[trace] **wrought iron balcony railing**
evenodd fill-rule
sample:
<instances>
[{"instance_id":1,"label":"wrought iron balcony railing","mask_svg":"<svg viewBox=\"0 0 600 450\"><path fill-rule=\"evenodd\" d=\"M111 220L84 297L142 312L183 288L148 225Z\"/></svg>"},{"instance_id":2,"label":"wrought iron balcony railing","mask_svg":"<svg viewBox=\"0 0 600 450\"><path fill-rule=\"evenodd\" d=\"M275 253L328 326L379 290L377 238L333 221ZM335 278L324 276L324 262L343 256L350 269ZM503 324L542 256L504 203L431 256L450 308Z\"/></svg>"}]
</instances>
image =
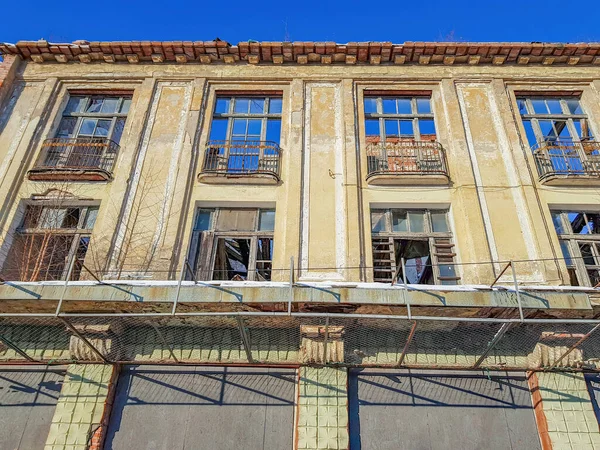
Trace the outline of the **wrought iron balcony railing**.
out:
<instances>
[{"instance_id":1,"label":"wrought iron balcony railing","mask_svg":"<svg viewBox=\"0 0 600 450\"><path fill-rule=\"evenodd\" d=\"M367 154L368 172L367 179L382 175L390 175L401 176L405 175L422 176L431 175L448 179L448 173L445 154L442 146L439 142L431 141L402 140L395 142L386 142L368 143L367 148Z\"/></svg>"},{"instance_id":2,"label":"wrought iron balcony railing","mask_svg":"<svg viewBox=\"0 0 600 450\"><path fill-rule=\"evenodd\" d=\"M563 178L567 177L584 178L592 178L596 177L600 179L600 143L593 141L549 140L535 144L532 148L533 154L541 181L553 178Z\"/></svg>"},{"instance_id":3,"label":"wrought iron balcony railing","mask_svg":"<svg viewBox=\"0 0 600 450\"><path fill-rule=\"evenodd\" d=\"M91 181L103 181L112 179L112 171L120 148L118 144L111 140L104 138L52 138L45 141L42 146L42 151L34 168L29 171L29 178L35 180L58 179L73 179Z\"/></svg>"},{"instance_id":4,"label":"wrought iron balcony railing","mask_svg":"<svg viewBox=\"0 0 600 450\"><path fill-rule=\"evenodd\" d=\"M231 140L212 140L207 142L202 174L211 174L235 177L248 176L266 176L276 181L280 181L280 169L281 149L277 143L269 141Z\"/></svg>"}]
</instances>

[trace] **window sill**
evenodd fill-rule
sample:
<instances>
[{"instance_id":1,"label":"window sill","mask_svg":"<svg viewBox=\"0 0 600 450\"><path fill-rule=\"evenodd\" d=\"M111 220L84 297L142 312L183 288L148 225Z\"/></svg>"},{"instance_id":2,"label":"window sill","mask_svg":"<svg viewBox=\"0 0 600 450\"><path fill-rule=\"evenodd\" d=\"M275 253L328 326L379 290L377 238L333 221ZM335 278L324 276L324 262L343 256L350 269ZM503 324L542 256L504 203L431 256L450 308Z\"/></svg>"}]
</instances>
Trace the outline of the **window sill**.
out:
<instances>
[{"instance_id":1,"label":"window sill","mask_svg":"<svg viewBox=\"0 0 600 450\"><path fill-rule=\"evenodd\" d=\"M198 176L198 181L202 183L211 184L243 184L266 185L277 185L280 183L280 179L275 174L269 173L237 174L227 173L201 172Z\"/></svg>"},{"instance_id":2,"label":"window sill","mask_svg":"<svg viewBox=\"0 0 600 450\"><path fill-rule=\"evenodd\" d=\"M377 173L367 176L367 183L371 185L420 185L424 186L431 185L448 185L450 181L449 177L444 174L416 173Z\"/></svg>"},{"instance_id":3,"label":"window sill","mask_svg":"<svg viewBox=\"0 0 600 450\"><path fill-rule=\"evenodd\" d=\"M102 169L86 169L64 168L35 168L28 171L28 179L34 181L75 181L73 182L86 181L101 182L112 181L113 178L111 173Z\"/></svg>"}]
</instances>

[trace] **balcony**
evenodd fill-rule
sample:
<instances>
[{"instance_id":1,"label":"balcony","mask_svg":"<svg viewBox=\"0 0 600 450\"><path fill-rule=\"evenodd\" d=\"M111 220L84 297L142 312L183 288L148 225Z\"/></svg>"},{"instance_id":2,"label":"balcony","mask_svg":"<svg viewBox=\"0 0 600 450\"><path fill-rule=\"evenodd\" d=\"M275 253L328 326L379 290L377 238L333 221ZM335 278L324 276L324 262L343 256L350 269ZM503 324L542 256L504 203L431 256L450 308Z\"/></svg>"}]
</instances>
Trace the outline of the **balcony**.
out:
<instances>
[{"instance_id":1,"label":"balcony","mask_svg":"<svg viewBox=\"0 0 600 450\"><path fill-rule=\"evenodd\" d=\"M277 143L268 141L250 141L246 140L220 141L207 141L203 166L198 178L200 182L209 183L256 184L277 184L280 180L280 171L281 149Z\"/></svg>"},{"instance_id":2,"label":"balcony","mask_svg":"<svg viewBox=\"0 0 600 450\"><path fill-rule=\"evenodd\" d=\"M28 173L28 179L36 181L108 181L113 179L112 172L120 147L113 141L103 138L54 138L46 140L43 144L40 156L34 167Z\"/></svg>"},{"instance_id":3,"label":"balcony","mask_svg":"<svg viewBox=\"0 0 600 450\"><path fill-rule=\"evenodd\" d=\"M600 186L600 143L592 141L563 141L553 140L537 143L532 148L533 154L541 183L551 185Z\"/></svg>"},{"instance_id":4,"label":"balcony","mask_svg":"<svg viewBox=\"0 0 600 450\"><path fill-rule=\"evenodd\" d=\"M449 177L444 150L440 143L433 141L402 140L395 142L384 142L368 143L367 148L367 157L368 171L367 180L369 184L380 185L396 185L400 184L421 185L443 185L449 183Z\"/></svg>"}]
</instances>

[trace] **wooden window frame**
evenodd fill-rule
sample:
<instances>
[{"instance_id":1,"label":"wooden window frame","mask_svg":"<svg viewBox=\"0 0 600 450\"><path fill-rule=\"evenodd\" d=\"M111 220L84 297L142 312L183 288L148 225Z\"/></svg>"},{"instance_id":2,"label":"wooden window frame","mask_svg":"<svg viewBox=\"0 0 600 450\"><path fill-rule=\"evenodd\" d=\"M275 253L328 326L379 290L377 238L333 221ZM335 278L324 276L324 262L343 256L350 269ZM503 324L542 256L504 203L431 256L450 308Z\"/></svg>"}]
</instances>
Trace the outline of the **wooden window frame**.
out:
<instances>
[{"instance_id":1,"label":"wooden window frame","mask_svg":"<svg viewBox=\"0 0 600 450\"><path fill-rule=\"evenodd\" d=\"M60 278L62 280L66 279L70 269L74 262L82 239L87 239L89 244L92 234L93 228L84 228L90 210L98 210L100 205L94 204L69 203L58 205L47 202L27 202L25 205L25 211L20 226L16 228L16 233L21 236L42 236L48 233L54 236L72 236L72 240L70 248L67 255L66 263ZM42 228L38 227L24 228L24 224L27 219L28 209L36 207L41 208L39 218L43 213L44 209L64 209L77 208L80 210L78 223L75 228ZM71 274L71 281L79 277L80 269L75 269Z\"/></svg>"},{"instance_id":2,"label":"wooden window frame","mask_svg":"<svg viewBox=\"0 0 600 450\"><path fill-rule=\"evenodd\" d=\"M263 231L259 230L261 211L275 211L275 208L254 208L198 207L196 210L189 252L187 260L192 269L194 280L210 281L214 280L214 276L217 246L220 238L250 239L249 258L247 269L248 276L246 281L256 281L257 269L256 270L258 242L259 239L271 239L274 247L274 231ZM219 219L219 214L223 211L255 211L253 230L237 231L218 231L215 227ZM209 230L196 229L198 217L201 212L210 211ZM258 260L259 263L267 260Z\"/></svg>"},{"instance_id":3,"label":"wooden window frame","mask_svg":"<svg viewBox=\"0 0 600 450\"><path fill-rule=\"evenodd\" d=\"M277 99L281 100L283 109L283 98L281 94L272 93L268 94L245 93L225 94L217 92L215 99L215 103L211 121L211 128L208 135L210 141L210 137L212 130L212 125L215 119L227 119L226 136L225 141L242 140L237 138L233 138L233 124L235 119L261 119L261 132L259 141L266 141L267 127L267 123L269 119L277 119L282 120L282 112L276 113L262 112L264 113L243 113L235 112L235 101L239 99L252 99L260 98L265 100L264 107L264 111L269 111L271 99ZM219 99L229 99L229 105L228 111L224 113L217 113L216 110ZM279 145L281 136L277 143ZM246 132L246 141L247 140L247 130Z\"/></svg>"},{"instance_id":4,"label":"wooden window frame","mask_svg":"<svg viewBox=\"0 0 600 450\"><path fill-rule=\"evenodd\" d=\"M562 120L566 122L568 131L573 142L580 142L593 141L594 137L590 130L590 137L582 139L578 134L574 121L583 119L588 122L588 129L590 120L588 116L583 109L580 96L576 95L571 96L563 95L520 95L516 97L517 105L521 101L525 102L526 113L521 113L517 106L524 127L526 121L530 121L536 139L536 143L539 144L548 141L542 132L539 122L541 120ZM532 102L532 100L558 100L560 105L562 114L555 113L545 114L535 112ZM578 100L583 114L575 114L570 112L568 107L567 100ZM553 130L557 132L556 127L552 124ZM560 141L557 133L556 139Z\"/></svg>"},{"instance_id":5,"label":"wooden window frame","mask_svg":"<svg viewBox=\"0 0 600 450\"><path fill-rule=\"evenodd\" d=\"M413 139L420 142L421 138L419 127L419 120L432 120L434 123L436 141L437 139L437 128L435 125L435 115L433 111L431 94L412 95L408 93L404 95L397 94L389 95L374 95L366 92L363 99L363 108L365 119L365 134L366 132L366 120L379 120L379 136L382 143L386 143L385 122L386 119L407 120L412 120L413 128ZM396 114L383 112L383 99L387 100L410 99L411 103L411 114ZM417 106L417 99L428 99L430 107L430 113L419 113ZM377 113L366 112L364 102L368 99L375 99L377 108Z\"/></svg>"},{"instance_id":6,"label":"wooden window frame","mask_svg":"<svg viewBox=\"0 0 600 450\"><path fill-rule=\"evenodd\" d=\"M76 138L93 137L89 135L80 135L81 127L85 119L110 120L111 124L107 136L93 136L96 138L103 138L108 140L112 140L116 123L118 119L126 119L129 113L129 109L124 113L119 112L123 104L124 100L131 100L133 96L119 92L112 94L108 92L89 94L75 93L70 93L70 95L62 115L61 120L56 131L55 137L59 138L58 133L60 131L62 121L66 118L76 118L76 123L72 134L72 138ZM118 98L116 111L111 113L103 112L85 112L93 98ZM85 102L83 107L81 107L82 112L67 112L67 107L72 98L83 98ZM119 144L119 142L114 143Z\"/></svg>"},{"instance_id":7,"label":"wooden window frame","mask_svg":"<svg viewBox=\"0 0 600 450\"><path fill-rule=\"evenodd\" d=\"M600 214L597 212L582 210L578 211L574 210L551 210L551 216L559 216L560 225L563 231L561 234L555 227L561 248L564 242L569 253L568 257L563 253L567 270L574 270L576 274L579 285L584 286L593 286L589 277L588 270L596 270L600 273L600 243L600 234L580 234L574 233L567 215L575 213L586 215L586 223L588 223L587 214ZM592 256L597 264L591 265L587 265L584 261L579 244L584 243L590 244L592 251Z\"/></svg>"},{"instance_id":8,"label":"wooden window frame","mask_svg":"<svg viewBox=\"0 0 600 450\"><path fill-rule=\"evenodd\" d=\"M372 221L372 213L383 212L385 219L385 231L371 231L372 238L386 238L396 240L419 240L428 242L431 262L434 280L444 285L443 281L454 282L458 284L461 278L457 274L456 277L441 277L439 267L441 265L449 265L454 267L456 273L457 273L455 261L456 253L441 254L435 251L440 247L444 247L451 248L455 246L448 216L450 210L443 208L439 209L421 208L371 208L370 212ZM394 211L402 211L407 213L419 213L423 214L423 232L401 231L393 231L393 227L392 216ZM445 213L447 232L434 232L431 216L432 213ZM440 256L443 258L452 258L452 263L439 262ZM394 264L393 269L397 271L400 261L397 261L394 253ZM437 242L441 240L448 240L450 244L441 244ZM393 281L394 275L391 276Z\"/></svg>"}]
</instances>

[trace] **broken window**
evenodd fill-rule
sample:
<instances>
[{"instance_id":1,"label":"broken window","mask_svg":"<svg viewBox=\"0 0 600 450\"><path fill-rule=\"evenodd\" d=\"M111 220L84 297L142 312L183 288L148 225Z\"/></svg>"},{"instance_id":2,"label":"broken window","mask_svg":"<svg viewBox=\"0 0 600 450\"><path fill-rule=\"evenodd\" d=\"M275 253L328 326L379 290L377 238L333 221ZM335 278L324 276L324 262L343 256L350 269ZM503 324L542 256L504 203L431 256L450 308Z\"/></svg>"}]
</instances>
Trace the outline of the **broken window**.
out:
<instances>
[{"instance_id":1,"label":"broken window","mask_svg":"<svg viewBox=\"0 0 600 450\"><path fill-rule=\"evenodd\" d=\"M593 212L559 211L551 211L554 226L559 238L561 249L568 272L570 284L576 286L596 286L600 281L600 214Z\"/></svg>"},{"instance_id":2,"label":"broken window","mask_svg":"<svg viewBox=\"0 0 600 450\"><path fill-rule=\"evenodd\" d=\"M14 236L6 259L2 268L2 278L9 280L30 281L65 280L72 266L70 280L78 280L88 247L91 234L97 215L98 206L70 206L64 207L30 204L26 207L24 217Z\"/></svg>"},{"instance_id":3,"label":"broken window","mask_svg":"<svg viewBox=\"0 0 600 450\"><path fill-rule=\"evenodd\" d=\"M600 172L600 147L594 140L587 116L584 112L579 99L573 96L555 97L528 96L516 98L528 142L532 150L540 176L555 174L566 175L582 175L588 172Z\"/></svg>"},{"instance_id":4,"label":"broken window","mask_svg":"<svg viewBox=\"0 0 600 450\"><path fill-rule=\"evenodd\" d=\"M126 119L131 103L131 96L107 95L71 95L64 111L53 142L43 156L43 166L52 167L71 167L112 168L116 156L117 146L107 144L111 141L118 145L122 136Z\"/></svg>"},{"instance_id":5,"label":"broken window","mask_svg":"<svg viewBox=\"0 0 600 450\"><path fill-rule=\"evenodd\" d=\"M371 214L374 281L389 283L396 277L396 282L401 282L405 279L408 284L457 284L459 278L456 273L454 246L450 229L448 224L447 211L443 210L378 209L372 209Z\"/></svg>"},{"instance_id":6,"label":"broken window","mask_svg":"<svg viewBox=\"0 0 600 450\"><path fill-rule=\"evenodd\" d=\"M272 169L279 157L279 145L281 132L282 96L246 95L235 96L217 96L209 137L208 150L204 167L206 171L225 170L230 173L246 173Z\"/></svg>"},{"instance_id":7,"label":"broken window","mask_svg":"<svg viewBox=\"0 0 600 450\"><path fill-rule=\"evenodd\" d=\"M188 260L197 280L232 280L241 281L245 280L264 281L271 281L273 250L273 239L275 211L271 209L225 208L199 208L197 213Z\"/></svg>"},{"instance_id":8,"label":"broken window","mask_svg":"<svg viewBox=\"0 0 600 450\"><path fill-rule=\"evenodd\" d=\"M590 129L588 119L581 106L580 101L577 97L532 97L517 97L518 106L530 146L543 142L562 141L585 141L594 140Z\"/></svg>"}]
</instances>

